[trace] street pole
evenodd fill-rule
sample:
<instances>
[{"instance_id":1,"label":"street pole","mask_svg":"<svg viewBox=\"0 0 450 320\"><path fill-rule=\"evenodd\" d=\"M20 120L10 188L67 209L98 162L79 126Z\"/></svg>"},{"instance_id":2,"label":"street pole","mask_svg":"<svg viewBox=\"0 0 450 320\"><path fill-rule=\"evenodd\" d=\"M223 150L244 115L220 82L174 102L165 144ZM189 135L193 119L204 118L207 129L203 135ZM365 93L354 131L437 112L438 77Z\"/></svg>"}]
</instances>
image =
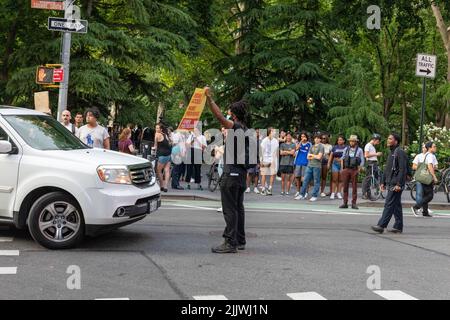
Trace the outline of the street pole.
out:
<instances>
[{"instance_id":1,"label":"street pole","mask_svg":"<svg viewBox=\"0 0 450 320\"><path fill-rule=\"evenodd\" d=\"M71 37L71 32L63 32L63 41L61 51L61 58L64 71L64 77L63 82L60 83L59 97L58 102L57 120L60 121L61 116L62 112L67 109L68 91L69 81L70 59ZM69 12L69 8L72 8L71 4L73 3L73 0L65 0L65 18L69 18L72 17L72 12Z\"/></svg>"},{"instance_id":2,"label":"street pole","mask_svg":"<svg viewBox=\"0 0 450 320\"><path fill-rule=\"evenodd\" d=\"M422 97L421 122L420 120L420 132L419 149L418 154L422 153L423 133L424 121L425 113L426 93L426 79L424 76L423 80Z\"/></svg>"}]
</instances>

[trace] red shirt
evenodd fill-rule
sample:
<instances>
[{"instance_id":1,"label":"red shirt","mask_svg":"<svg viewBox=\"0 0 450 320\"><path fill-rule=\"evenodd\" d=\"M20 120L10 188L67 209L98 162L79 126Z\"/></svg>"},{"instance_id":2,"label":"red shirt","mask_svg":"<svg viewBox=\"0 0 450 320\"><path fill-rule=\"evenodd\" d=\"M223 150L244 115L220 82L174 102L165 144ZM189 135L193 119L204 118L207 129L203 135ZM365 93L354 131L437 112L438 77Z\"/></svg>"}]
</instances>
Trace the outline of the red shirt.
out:
<instances>
[{"instance_id":1,"label":"red shirt","mask_svg":"<svg viewBox=\"0 0 450 320\"><path fill-rule=\"evenodd\" d=\"M125 140L119 141L119 151L123 153L132 154L129 148L130 145L134 145L133 144L130 138Z\"/></svg>"}]
</instances>

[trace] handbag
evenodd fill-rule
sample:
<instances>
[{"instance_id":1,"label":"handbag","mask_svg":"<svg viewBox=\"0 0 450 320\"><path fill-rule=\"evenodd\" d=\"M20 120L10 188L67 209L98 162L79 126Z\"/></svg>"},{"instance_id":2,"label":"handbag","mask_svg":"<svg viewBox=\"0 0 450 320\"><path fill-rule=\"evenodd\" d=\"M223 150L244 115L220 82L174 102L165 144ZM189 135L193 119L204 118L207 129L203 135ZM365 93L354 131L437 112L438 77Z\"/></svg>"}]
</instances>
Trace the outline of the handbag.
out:
<instances>
[{"instance_id":1,"label":"handbag","mask_svg":"<svg viewBox=\"0 0 450 320\"><path fill-rule=\"evenodd\" d=\"M427 155L424 160L424 161L419 164L414 176L415 180L420 183L426 185L430 185L433 181L433 177L429 171L428 166L426 162Z\"/></svg>"}]
</instances>

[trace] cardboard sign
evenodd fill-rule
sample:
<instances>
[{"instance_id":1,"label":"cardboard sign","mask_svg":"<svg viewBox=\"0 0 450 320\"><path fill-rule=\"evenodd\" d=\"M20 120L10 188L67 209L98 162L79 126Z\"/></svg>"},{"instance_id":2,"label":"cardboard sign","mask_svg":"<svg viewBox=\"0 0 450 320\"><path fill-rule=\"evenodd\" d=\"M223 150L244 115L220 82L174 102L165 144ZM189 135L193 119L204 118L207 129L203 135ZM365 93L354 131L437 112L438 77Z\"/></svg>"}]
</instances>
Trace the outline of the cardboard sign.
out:
<instances>
[{"instance_id":1,"label":"cardboard sign","mask_svg":"<svg viewBox=\"0 0 450 320\"><path fill-rule=\"evenodd\" d=\"M194 131L195 124L199 121L205 105L206 103L206 96L204 90L197 88L194 93L189 104L181 121L179 125L178 130Z\"/></svg>"},{"instance_id":2,"label":"cardboard sign","mask_svg":"<svg viewBox=\"0 0 450 320\"><path fill-rule=\"evenodd\" d=\"M43 91L45 92L37 92L34 94L35 110L40 112L47 113L51 113L49 99L49 92L47 91Z\"/></svg>"}]
</instances>

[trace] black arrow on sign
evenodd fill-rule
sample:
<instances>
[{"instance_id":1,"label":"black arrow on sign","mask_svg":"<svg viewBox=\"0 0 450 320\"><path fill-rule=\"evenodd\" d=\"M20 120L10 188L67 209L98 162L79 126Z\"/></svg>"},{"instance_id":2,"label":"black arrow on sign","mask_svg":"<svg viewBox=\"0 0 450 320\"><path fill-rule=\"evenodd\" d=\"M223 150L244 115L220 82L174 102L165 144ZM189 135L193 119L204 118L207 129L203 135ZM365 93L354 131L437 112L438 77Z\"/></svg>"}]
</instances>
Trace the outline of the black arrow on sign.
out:
<instances>
[{"instance_id":1,"label":"black arrow on sign","mask_svg":"<svg viewBox=\"0 0 450 320\"><path fill-rule=\"evenodd\" d=\"M426 70L421 69L419 70L421 73L425 73L426 72L428 76L431 72L432 71L427 68Z\"/></svg>"}]
</instances>

